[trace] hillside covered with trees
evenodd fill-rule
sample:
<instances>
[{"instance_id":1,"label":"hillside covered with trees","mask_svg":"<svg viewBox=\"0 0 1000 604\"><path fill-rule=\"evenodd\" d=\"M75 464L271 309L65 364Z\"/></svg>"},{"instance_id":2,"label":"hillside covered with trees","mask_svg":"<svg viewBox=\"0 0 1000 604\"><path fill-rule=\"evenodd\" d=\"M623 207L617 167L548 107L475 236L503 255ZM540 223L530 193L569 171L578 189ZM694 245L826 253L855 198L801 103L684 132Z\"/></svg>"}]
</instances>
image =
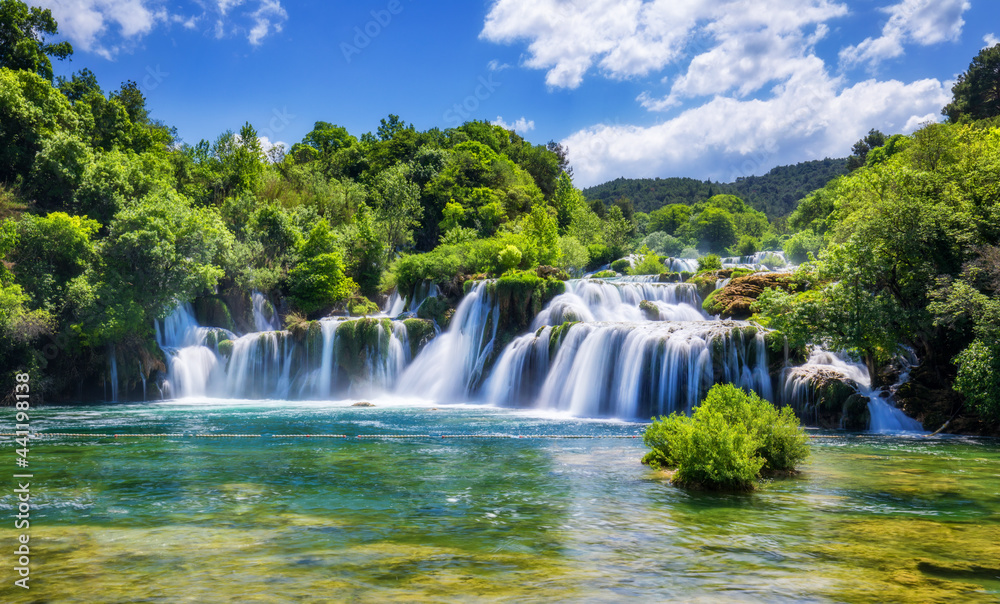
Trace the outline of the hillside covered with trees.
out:
<instances>
[{"instance_id":1,"label":"hillside covered with trees","mask_svg":"<svg viewBox=\"0 0 1000 604\"><path fill-rule=\"evenodd\" d=\"M678 204L691 205L716 194L727 194L739 196L754 209L763 212L770 218L784 217L791 213L801 199L810 192L824 186L832 179L845 173L848 167L848 159L829 159L808 161L789 166L777 166L761 176L741 176L731 183L717 183L682 177L639 179L620 178L595 186L584 189L583 193L588 200L599 200L609 205L624 199L629 200L636 209L645 212L650 212L665 205Z\"/></svg>"}]
</instances>

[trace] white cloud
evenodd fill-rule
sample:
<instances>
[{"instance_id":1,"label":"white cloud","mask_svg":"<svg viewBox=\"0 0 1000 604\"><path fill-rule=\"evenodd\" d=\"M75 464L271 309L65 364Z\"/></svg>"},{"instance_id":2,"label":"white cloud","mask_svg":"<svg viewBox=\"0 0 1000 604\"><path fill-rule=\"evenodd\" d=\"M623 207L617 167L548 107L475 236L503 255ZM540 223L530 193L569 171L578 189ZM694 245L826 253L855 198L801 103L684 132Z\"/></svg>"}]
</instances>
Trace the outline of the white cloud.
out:
<instances>
[{"instance_id":1,"label":"white cloud","mask_svg":"<svg viewBox=\"0 0 1000 604\"><path fill-rule=\"evenodd\" d=\"M262 39L272 32L277 33L282 31L282 27L284 22L288 17L287 13L281 5L280 0L261 0L259 8L251 14L255 24L250 31L248 39L251 44L255 46L260 45Z\"/></svg>"},{"instance_id":2,"label":"white cloud","mask_svg":"<svg viewBox=\"0 0 1000 604\"><path fill-rule=\"evenodd\" d=\"M846 6L832 0L689 0L684 2L666 0L496 0L487 17L480 37L498 43L528 42L529 55L524 64L530 68L547 70L546 81L552 87L578 88L589 70L596 65L606 76L617 79L644 76L684 60L692 54L700 56L715 48L716 54L702 60L730 60L740 53L726 82L730 86L740 77L752 72L750 86L759 85L774 62L758 59L775 53L789 45L798 45L803 51L827 30L820 27L824 22L847 14ZM702 74L696 66L686 85L697 90ZM756 36L755 40L747 39L747 33ZM813 26L813 37L806 35Z\"/></svg>"},{"instance_id":3,"label":"white cloud","mask_svg":"<svg viewBox=\"0 0 1000 604\"><path fill-rule=\"evenodd\" d=\"M982 38L985 44L984 48L989 48L994 46L1000 43L1000 39L993 33L989 33Z\"/></svg>"},{"instance_id":4,"label":"white cloud","mask_svg":"<svg viewBox=\"0 0 1000 604\"><path fill-rule=\"evenodd\" d=\"M287 143L280 141L276 141L272 143L267 136L259 136L258 139L260 143L262 149L265 154L269 154L272 149L280 147L285 149L289 148L288 147ZM238 134L237 139L238 141Z\"/></svg>"},{"instance_id":5,"label":"white cloud","mask_svg":"<svg viewBox=\"0 0 1000 604\"><path fill-rule=\"evenodd\" d=\"M509 124L502 119L501 115L491 122L508 130L512 130L518 133L523 134L535 129L535 124L533 120L528 120L523 116L515 121L513 124Z\"/></svg>"},{"instance_id":6,"label":"white cloud","mask_svg":"<svg viewBox=\"0 0 1000 604\"><path fill-rule=\"evenodd\" d=\"M60 32L70 40L78 51L93 52L109 59L133 45L161 25L178 25L188 30L196 30L200 22L208 18L215 21L215 36L222 38L234 32L245 32L250 43L256 46L267 36L280 31L288 17L279 0L249 0L255 10L238 14L232 9L246 4L248 0L215 0L209 5L199 3L206 11L200 15L172 14L164 0L36 0L33 4L50 9L59 25Z\"/></svg>"},{"instance_id":7,"label":"white cloud","mask_svg":"<svg viewBox=\"0 0 1000 604\"><path fill-rule=\"evenodd\" d=\"M561 142L568 147L577 185L588 186L619 177L689 176L729 182L738 177L764 173L773 166L826 157L841 157L847 154L852 144L873 126L888 132L910 132L924 122L937 119L938 109L951 99L943 83L930 79L906 84L895 80L885 81L867 80L845 88L841 81L817 72L810 75L797 76L776 88L773 96L766 100L743 100L718 96L701 106L687 110L670 120L648 127L625 125L598 125L577 132Z\"/></svg>"},{"instance_id":8,"label":"white cloud","mask_svg":"<svg viewBox=\"0 0 1000 604\"><path fill-rule=\"evenodd\" d=\"M844 48L840 53L841 64L848 67L867 62L872 67L885 60L901 56L904 52L904 43L917 44L925 46L958 39L965 23L962 16L971 6L968 0L903 0L882 10L890 16L878 38L868 38L857 45Z\"/></svg>"},{"instance_id":9,"label":"white cloud","mask_svg":"<svg viewBox=\"0 0 1000 604\"><path fill-rule=\"evenodd\" d=\"M59 25L60 32L69 38L77 48L86 51L91 51L111 59L121 48L121 44L148 34L157 24L168 20L167 10L153 3L142 0L37 0L34 4L51 10ZM102 40L113 26L116 30L117 37L121 42L114 44L107 44Z\"/></svg>"}]
</instances>

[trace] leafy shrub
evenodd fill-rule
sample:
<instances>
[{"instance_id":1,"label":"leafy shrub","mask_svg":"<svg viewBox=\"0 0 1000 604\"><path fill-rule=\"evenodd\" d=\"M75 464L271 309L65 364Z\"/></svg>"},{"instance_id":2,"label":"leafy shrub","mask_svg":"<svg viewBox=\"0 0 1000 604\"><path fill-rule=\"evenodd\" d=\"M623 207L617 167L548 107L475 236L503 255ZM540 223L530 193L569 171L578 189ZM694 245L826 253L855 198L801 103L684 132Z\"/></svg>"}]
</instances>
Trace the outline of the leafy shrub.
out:
<instances>
[{"instance_id":1,"label":"leafy shrub","mask_svg":"<svg viewBox=\"0 0 1000 604\"><path fill-rule=\"evenodd\" d=\"M601 271L593 274L589 278L611 278L619 276L615 271L607 270Z\"/></svg>"},{"instance_id":2,"label":"leafy shrub","mask_svg":"<svg viewBox=\"0 0 1000 604\"><path fill-rule=\"evenodd\" d=\"M675 414L654 420L644 435L644 443L652 449L643 459L643 463L656 467L677 468L674 480L678 484L720 489L752 490L761 473L791 471L808 456L808 439L791 409L787 407L780 410L754 393L749 393L733 385L715 385L691 416Z\"/></svg>"},{"instance_id":3,"label":"leafy shrub","mask_svg":"<svg viewBox=\"0 0 1000 604\"><path fill-rule=\"evenodd\" d=\"M640 253L643 254L640 262L633 268L628 269L628 274L633 275L651 275L663 273L667 270L660 257L654 252L644 246Z\"/></svg>"},{"instance_id":4,"label":"leafy shrub","mask_svg":"<svg viewBox=\"0 0 1000 604\"><path fill-rule=\"evenodd\" d=\"M627 259L618 259L611 263L611 269L619 273L626 273L631 267L631 262Z\"/></svg>"},{"instance_id":5,"label":"leafy shrub","mask_svg":"<svg viewBox=\"0 0 1000 604\"><path fill-rule=\"evenodd\" d=\"M822 237L815 234L810 230L806 230L795 234L784 243L783 247L786 257L791 262L795 264L801 264L807 261L810 253L817 257L824 244Z\"/></svg>"},{"instance_id":6,"label":"leafy shrub","mask_svg":"<svg viewBox=\"0 0 1000 604\"><path fill-rule=\"evenodd\" d=\"M760 242L755 238L748 235L742 235L732 251L738 256L750 256L756 253L760 248Z\"/></svg>"},{"instance_id":7,"label":"leafy shrub","mask_svg":"<svg viewBox=\"0 0 1000 604\"><path fill-rule=\"evenodd\" d=\"M588 259L589 258L586 268L590 270L609 263L613 260L613 255L611 250L606 245L600 244L591 244L587 246Z\"/></svg>"},{"instance_id":8,"label":"leafy shrub","mask_svg":"<svg viewBox=\"0 0 1000 604\"><path fill-rule=\"evenodd\" d=\"M498 253L498 266L502 274L512 270L520 264L522 257L521 251L516 247L512 245L508 245Z\"/></svg>"},{"instance_id":9,"label":"leafy shrub","mask_svg":"<svg viewBox=\"0 0 1000 604\"><path fill-rule=\"evenodd\" d=\"M720 257L714 254L709 255L705 256L698 259L698 271L700 272L710 270L722 270L722 265Z\"/></svg>"},{"instance_id":10,"label":"leafy shrub","mask_svg":"<svg viewBox=\"0 0 1000 604\"><path fill-rule=\"evenodd\" d=\"M761 265L773 270L778 268L782 268L786 266L786 262L779 256L775 254L768 254L761 259Z\"/></svg>"},{"instance_id":11,"label":"leafy shrub","mask_svg":"<svg viewBox=\"0 0 1000 604\"><path fill-rule=\"evenodd\" d=\"M995 342L991 343L978 338L954 360L959 369L955 382L955 389L964 395L981 416L988 421L1000 421L1000 347Z\"/></svg>"}]
</instances>

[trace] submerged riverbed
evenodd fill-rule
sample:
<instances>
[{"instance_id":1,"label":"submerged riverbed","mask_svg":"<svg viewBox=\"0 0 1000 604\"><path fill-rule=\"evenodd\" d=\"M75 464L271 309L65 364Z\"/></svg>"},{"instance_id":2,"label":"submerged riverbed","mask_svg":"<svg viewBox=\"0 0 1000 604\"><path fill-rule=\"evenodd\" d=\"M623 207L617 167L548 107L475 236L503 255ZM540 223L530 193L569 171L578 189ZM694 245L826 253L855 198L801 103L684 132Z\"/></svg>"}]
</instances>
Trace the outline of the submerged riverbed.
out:
<instances>
[{"instance_id":1,"label":"submerged riverbed","mask_svg":"<svg viewBox=\"0 0 1000 604\"><path fill-rule=\"evenodd\" d=\"M32 590L22 593L4 584L2 601L105 602L234 602L442 600L681 601L997 601L1000 593L1000 449L996 440L815 433L813 455L798 478L775 480L753 495L695 493L674 488L658 473L638 464L645 450L641 442L642 424L532 415L505 409L424 405L375 400L376 408L350 408L350 402L205 401L128 406L44 408L31 415L37 432L87 434L183 434L164 438L76 436L38 438L32 442ZM590 436L597 438L440 438L474 434ZM275 438L287 434L344 434L353 438ZM19 532L5 522L0 539L11 545ZM403 439L357 439L356 435L429 435ZM252 438L199 438L196 434L260 434ZM8 489L0 498L7 517L15 502ZM12 455L12 437L2 438Z\"/></svg>"}]
</instances>

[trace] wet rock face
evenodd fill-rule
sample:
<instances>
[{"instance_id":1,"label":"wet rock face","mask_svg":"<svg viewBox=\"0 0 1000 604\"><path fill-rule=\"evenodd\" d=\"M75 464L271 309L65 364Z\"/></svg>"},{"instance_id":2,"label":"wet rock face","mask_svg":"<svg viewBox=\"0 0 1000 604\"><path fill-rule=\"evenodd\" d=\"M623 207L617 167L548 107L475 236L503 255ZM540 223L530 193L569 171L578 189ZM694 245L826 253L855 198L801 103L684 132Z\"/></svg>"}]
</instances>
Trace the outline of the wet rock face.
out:
<instances>
[{"instance_id":1,"label":"wet rock face","mask_svg":"<svg viewBox=\"0 0 1000 604\"><path fill-rule=\"evenodd\" d=\"M786 388L786 396L795 411L804 422L822 428L831 429L866 430L870 420L867 398L857 394L857 385L841 373L816 367L797 367L788 376Z\"/></svg>"},{"instance_id":2,"label":"wet rock face","mask_svg":"<svg viewBox=\"0 0 1000 604\"><path fill-rule=\"evenodd\" d=\"M772 288L782 289L787 292L800 292L805 290L804 285L797 281L792 275L771 273L755 273L750 275L735 278L727 285L720 290L714 292L705 303L705 310L711 314L718 315L724 319L746 320L752 315L751 306L765 289Z\"/></svg>"}]
</instances>

